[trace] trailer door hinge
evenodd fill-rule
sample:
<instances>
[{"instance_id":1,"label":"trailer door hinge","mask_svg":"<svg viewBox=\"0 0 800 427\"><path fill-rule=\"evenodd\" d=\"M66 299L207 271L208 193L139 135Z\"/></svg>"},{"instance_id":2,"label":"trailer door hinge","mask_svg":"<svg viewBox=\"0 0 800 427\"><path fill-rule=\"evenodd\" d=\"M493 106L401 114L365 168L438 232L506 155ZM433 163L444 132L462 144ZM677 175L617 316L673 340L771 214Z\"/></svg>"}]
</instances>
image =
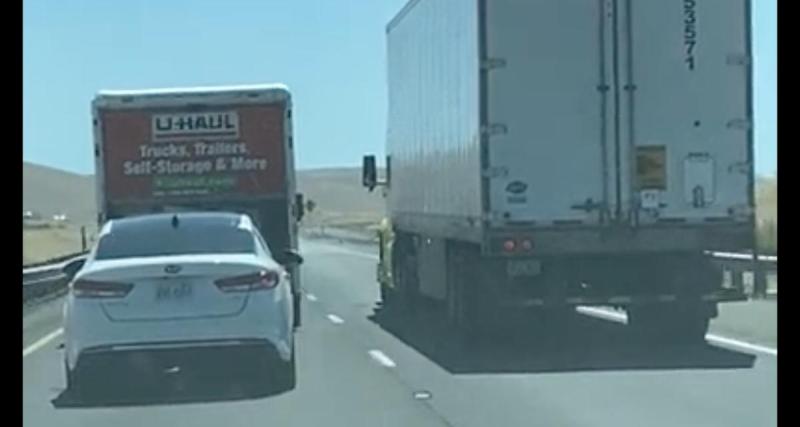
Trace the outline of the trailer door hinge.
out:
<instances>
[{"instance_id":1,"label":"trailer door hinge","mask_svg":"<svg viewBox=\"0 0 800 427\"><path fill-rule=\"evenodd\" d=\"M607 209L607 205L604 203L595 201L591 198L587 198L586 200L575 204L571 205L571 209L584 211L588 213L597 210Z\"/></svg>"},{"instance_id":2,"label":"trailer door hinge","mask_svg":"<svg viewBox=\"0 0 800 427\"><path fill-rule=\"evenodd\" d=\"M481 127L481 133L486 136L503 135L508 133L508 129L506 125L499 123L494 124L486 125Z\"/></svg>"},{"instance_id":3,"label":"trailer door hinge","mask_svg":"<svg viewBox=\"0 0 800 427\"><path fill-rule=\"evenodd\" d=\"M747 119L734 119L727 122L726 126L730 129L747 130L751 129L752 125L751 121Z\"/></svg>"},{"instance_id":4,"label":"trailer door hinge","mask_svg":"<svg viewBox=\"0 0 800 427\"><path fill-rule=\"evenodd\" d=\"M728 166L728 173L734 173L749 174L750 170L752 167L752 162L743 161L741 162L735 162Z\"/></svg>"},{"instance_id":5,"label":"trailer door hinge","mask_svg":"<svg viewBox=\"0 0 800 427\"><path fill-rule=\"evenodd\" d=\"M746 66L751 64L751 57L745 54L734 53L732 54L728 54L726 58L726 64L733 66Z\"/></svg>"},{"instance_id":6,"label":"trailer door hinge","mask_svg":"<svg viewBox=\"0 0 800 427\"><path fill-rule=\"evenodd\" d=\"M501 221L503 220L503 216L500 212L494 211L490 212L484 212L482 215L482 220L485 222L489 222L491 223Z\"/></svg>"},{"instance_id":7,"label":"trailer door hinge","mask_svg":"<svg viewBox=\"0 0 800 427\"><path fill-rule=\"evenodd\" d=\"M505 59L501 58L485 58L481 63L481 70L489 70L501 68L505 68L507 64Z\"/></svg>"},{"instance_id":8,"label":"trailer door hinge","mask_svg":"<svg viewBox=\"0 0 800 427\"><path fill-rule=\"evenodd\" d=\"M507 167L490 167L483 170L482 175L483 177L492 179L495 178L500 178L508 176L509 172Z\"/></svg>"}]
</instances>

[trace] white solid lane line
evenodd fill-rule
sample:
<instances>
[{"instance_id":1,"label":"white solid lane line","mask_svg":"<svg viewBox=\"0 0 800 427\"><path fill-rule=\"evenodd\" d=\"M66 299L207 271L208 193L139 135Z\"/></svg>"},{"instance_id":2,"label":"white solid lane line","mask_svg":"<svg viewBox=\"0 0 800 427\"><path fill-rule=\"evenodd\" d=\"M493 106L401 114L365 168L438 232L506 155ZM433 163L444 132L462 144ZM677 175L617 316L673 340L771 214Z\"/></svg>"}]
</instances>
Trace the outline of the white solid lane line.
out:
<instances>
[{"instance_id":1,"label":"white solid lane line","mask_svg":"<svg viewBox=\"0 0 800 427\"><path fill-rule=\"evenodd\" d=\"M341 318L333 314L328 314L327 316L330 321L335 324L340 324L344 323L344 320Z\"/></svg>"},{"instance_id":2,"label":"white solid lane line","mask_svg":"<svg viewBox=\"0 0 800 427\"><path fill-rule=\"evenodd\" d=\"M713 334L707 334L706 339L712 342L735 347L746 350L765 354L777 357L779 353L777 349L720 336ZM598 308L590 307L578 307L577 310L586 314L622 323L628 322L625 314Z\"/></svg>"},{"instance_id":3,"label":"white solid lane line","mask_svg":"<svg viewBox=\"0 0 800 427\"><path fill-rule=\"evenodd\" d=\"M705 336L707 340L721 344L744 349L756 352L767 354L776 357L778 356L778 350L776 349L759 345L715 335L709 334Z\"/></svg>"},{"instance_id":4,"label":"white solid lane line","mask_svg":"<svg viewBox=\"0 0 800 427\"><path fill-rule=\"evenodd\" d=\"M598 308L592 307L582 307L582 306L575 309L579 312L596 317L620 323L627 323L627 317L625 314Z\"/></svg>"},{"instance_id":5,"label":"white solid lane line","mask_svg":"<svg viewBox=\"0 0 800 427\"><path fill-rule=\"evenodd\" d=\"M306 296L309 301L315 302L317 301L317 297L313 294L308 293Z\"/></svg>"},{"instance_id":6,"label":"white solid lane line","mask_svg":"<svg viewBox=\"0 0 800 427\"><path fill-rule=\"evenodd\" d=\"M31 354L47 344L54 339L64 333L63 328L59 328L43 337L38 340L26 348L24 348L22 354L23 358Z\"/></svg>"},{"instance_id":7,"label":"white solid lane line","mask_svg":"<svg viewBox=\"0 0 800 427\"><path fill-rule=\"evenodd\" d=\"M369 350L368 354L376 361L383 366L388 368L392 368L396 367L396 363L382 352L379 350Z\"/></svg>"}]
</instances>

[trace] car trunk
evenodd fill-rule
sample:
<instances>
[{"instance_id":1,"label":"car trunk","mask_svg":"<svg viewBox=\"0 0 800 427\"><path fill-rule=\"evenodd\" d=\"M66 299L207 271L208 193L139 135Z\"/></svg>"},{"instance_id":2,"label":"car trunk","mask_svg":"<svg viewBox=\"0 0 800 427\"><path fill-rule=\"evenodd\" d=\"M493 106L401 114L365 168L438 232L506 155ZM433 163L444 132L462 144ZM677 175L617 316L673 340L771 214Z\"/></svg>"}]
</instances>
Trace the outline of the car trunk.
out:
<instances>
[{"instance_id":1,"label":"car trunk","mask_svg":"<svg viewBox=\"0 0 800 427\"><path fill-rule=\"evenodd\" d=\"M193 256L169 256L120 260L96 261L81 278L86 280L119 282L133 284L132 289L124 298L101 300L102 309L111 321L140 321L235 316L243 310L248 300L249 292L224 293L215 284L215 280L255 273L265 267L255 258L244 255L197 255Z\"/></svg>"}]
</instances>

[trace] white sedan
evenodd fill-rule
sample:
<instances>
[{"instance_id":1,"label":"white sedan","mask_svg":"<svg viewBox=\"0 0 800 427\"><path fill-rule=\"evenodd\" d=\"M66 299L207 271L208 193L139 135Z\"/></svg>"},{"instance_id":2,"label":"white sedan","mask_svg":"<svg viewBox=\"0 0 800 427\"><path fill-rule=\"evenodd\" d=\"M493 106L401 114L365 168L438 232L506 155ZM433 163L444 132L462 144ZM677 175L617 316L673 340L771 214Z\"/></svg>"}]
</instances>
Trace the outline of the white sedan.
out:
<instances>
[{"instance_id":1,"label":"white sedan","mask_svg":"<svg viewBox=\"0 0 800 427\"><path fill-rule=\"evenodd\" d=\"M287 265L302 263L302 257L290 250L273 257L268 246L248 216L230 213L182 213L148 215L109 221L103 228L93 249L84 263L74 262L63 269L71 280L64 310L65 366L68 389L81 392L104 381L109 373L129 372L139 376L175 373L200 361L210 362L207 367L192 366L200 376L215 376L221 368L242 366L249 378L287 390L295 387L295 365L292 292L288 272L275 258Z\"/></svg>"}]
</instances>

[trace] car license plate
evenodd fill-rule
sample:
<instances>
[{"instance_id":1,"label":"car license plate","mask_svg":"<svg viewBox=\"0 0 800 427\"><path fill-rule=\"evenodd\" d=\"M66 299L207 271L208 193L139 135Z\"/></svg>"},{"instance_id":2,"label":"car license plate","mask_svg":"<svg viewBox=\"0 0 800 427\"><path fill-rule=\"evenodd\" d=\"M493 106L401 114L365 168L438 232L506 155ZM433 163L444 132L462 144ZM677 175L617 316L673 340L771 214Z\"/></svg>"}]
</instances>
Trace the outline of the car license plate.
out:
<instances>
[{"instance_id":1,"label":"car license plate","mask_svg":"<svg viewBox=\"0 0 800 427\"><path fill-rule=\"evenodd\" d=\"M507 261L507 271L508 275L513 277L524 276L537 276L541 274L541 262L538 260L531 260L528 259L524 260L511 260Z\"/></svg>"},{"instance_id":2,"label":"car license plate","mask_svg":"<svg viewBox=\"0 0 800 427\"><path fill-rule=\"evenodd\" d=\"M186 299L192 297L192 287L190 283L184 282L177 282L175 283L162 283L157 286L155 297L156 301L170 301Z\"/></svg>"}]
</instances>

